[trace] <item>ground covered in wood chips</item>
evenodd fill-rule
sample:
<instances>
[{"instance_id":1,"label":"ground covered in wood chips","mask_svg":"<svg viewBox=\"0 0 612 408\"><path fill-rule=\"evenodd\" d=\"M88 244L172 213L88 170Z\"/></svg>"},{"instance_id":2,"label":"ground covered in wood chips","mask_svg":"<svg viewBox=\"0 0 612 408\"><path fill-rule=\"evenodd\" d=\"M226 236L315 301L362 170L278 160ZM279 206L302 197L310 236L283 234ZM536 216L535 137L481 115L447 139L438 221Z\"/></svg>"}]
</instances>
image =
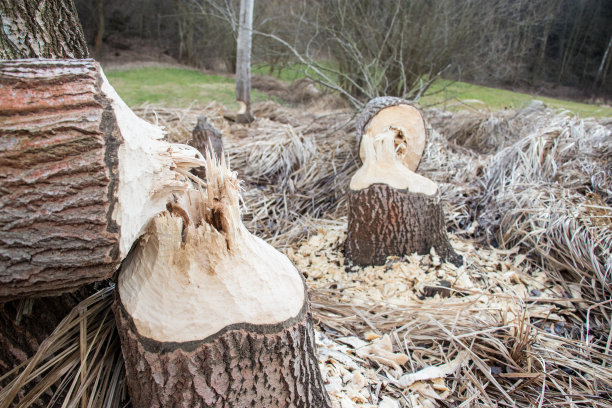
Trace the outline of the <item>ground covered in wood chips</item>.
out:
<instances>
[{"instance_id":1,"label":"ground covered in wood chips","mask_svg":"<svg viewBox=\"0 0 612 408\"><path fill-rule=\"evenodd\" d=\"M444 402L454 405L466 400L479 400L485 396L473 380L475 372L515 386L545 376L535 372L549 355L531 349L535 341L552 348L559 343L554 339L559 331L564 332L566 323L565 315L575 312L572 302L562 295L562 289L548 282L545 272L525 265L525 256L512 251L476 247L474 243L452 237L451 241L456 251L464 257L464 265L457 267L449 263L442 263L435 252L424 256L413 254L402 259L391 257L385 265L360 268L347 268L342 253L346 227L341 224L320 228L316 234L287 251L290 258L304 274L314 297L315 316L320 319L317 335L320 365L335 407L435 407ZM508 347L491 342L488 356L480 354L471 347L476 340L492 340L491 333L501 333ZM341 323L346 317L364 319L363 332L356 333ZM528 320L542 329L543 336L525 325ZM354 316L347 316L345 310L335 310L339 304L351 308ZM406 320L393 322L396 314L406 315ZM418 328L424 326L430 330L421 332ZM507 404L511 405L515 398L509 397ZM379 324L386 320L385 329ZM431 329L439 334L432 337Z\"/></svg>"},{"instance_id":2,"label":"ground covered in wood chips","mask_svg":"<svg viewBox=\"0 0 612 408\"><path fill-rule=\"evenodd\" d=\"M222 107L209 105L203 113L224 133L224 144L232 166L244 181L244 221L249 229L287 253L307 279L318 329L317 336L321 368L334 406L427 407L470 406L608 406L612 395L611 319L612 229L612 130L611 121L583 119L549 109L537 101L519 111L450 113L433 109L425 112L433 131L418 171L439 184L453 247L466 260L461 268L441 262L435 254L389 259L385 266L351 269L345 266L343 256L348 181L360 164L355 154L355 113L312 106L295 109L268 102L255 105L256 122L246 127L224 120ZM170 140L187 142L198 112L176 112L148 107L140 114L168 127Z\"/></svg>"},{"instance_id":3,"label":"ground covered in wood chips","mask_svg":"<svg viewBox=\"0 0 612 408\"><path fill-rule=\"evenodd\" d=\"M348 268L342 255L346 229L346 196L349 180L360 165L355 144L355 111L330 109L329 96L293 108L269 102L255 104L256 122L244 126L228 120L223 105L192 106L186 109L147 105L134 108L137 114L166 129L168 141L187 143L199 115L205 116L223 133L225 150L231 166L242 180L243 220L248 229L288 255L305 277L311 298L321 370L334 407L611 407L612 392L612 119L581 119L535 102L521 110L449 112L433 109L424 112L433 130L417 172L438 183L452 246L465 260L461 267L441 262L435 253L391 258L382 267ZM66 400L75 405L87 394L92 406L121 407L127 399L121 353L110 307L113 290L111 285L85 300L63 321L34 358L1 378L11 384L0 390L0 399L9 394L30 402L46 391L52 401ZM88 367L86 391L79 387L80 367ZM38 381L44 385L27 394L24 389ZM84 356L78 351L95 350Z\"/></svg>"}]
</instances>

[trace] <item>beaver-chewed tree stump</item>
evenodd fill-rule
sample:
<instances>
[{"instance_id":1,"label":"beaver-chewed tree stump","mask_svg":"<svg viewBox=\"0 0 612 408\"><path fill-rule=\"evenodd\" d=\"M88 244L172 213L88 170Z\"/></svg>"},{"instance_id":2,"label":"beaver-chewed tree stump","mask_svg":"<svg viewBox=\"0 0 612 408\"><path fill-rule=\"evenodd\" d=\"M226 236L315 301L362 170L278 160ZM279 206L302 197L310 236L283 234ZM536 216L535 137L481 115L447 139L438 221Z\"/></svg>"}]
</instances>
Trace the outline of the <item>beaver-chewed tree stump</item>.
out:
<instances>
[{"instance_id":1,"label":"beaver-chewed tree stump","mask_svg":"<svg viewBox=\"0 0 612 408\"><path fill-rule=\"evenodd\" d=\"M349 263L363 266L384 264L388 256L404 256L412 253L427 254L433 248L442 259L458 264L462 264L462 258L454 252L448 240L438 188L434 182L414 172L418 166L425 146L427 127L419 111L403 99L383 97L374 99L367 104L359 120L358 131L359 150L363 165L351 179L348 197L348 228L344 254Z\"/></svg>"},{"instance_id":2,"label":"beaver-chewed tree stump","mask_svg":"<svg viewBox=\"0 0 612 408\"><path fill-rule=\"evenodd\" d=\"M305 285L301 275L287 258L262 240L250 234L239 219L238 182L224 164L215 164L208 154L206 191L192 190L178 198L167 211L154 218L148 229L123 264L118 279L118 293L114 308L125 360L129 391L134 407L330 407L330 402L323 385L315 352L313 327Z\"/></svg>"}]
</instances>

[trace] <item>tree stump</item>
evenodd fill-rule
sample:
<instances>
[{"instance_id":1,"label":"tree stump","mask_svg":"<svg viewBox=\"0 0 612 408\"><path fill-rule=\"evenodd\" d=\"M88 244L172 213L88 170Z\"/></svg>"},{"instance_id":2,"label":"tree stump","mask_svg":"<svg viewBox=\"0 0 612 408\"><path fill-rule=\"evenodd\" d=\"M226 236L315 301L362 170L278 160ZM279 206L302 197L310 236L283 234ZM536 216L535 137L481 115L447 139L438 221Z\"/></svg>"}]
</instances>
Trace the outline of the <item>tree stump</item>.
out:
<instances>
[{"instance_id":1,"label":"tree stump","mask_svg":"<svg viewBox=\"0 0 612 408\"><path fill-rule=\"evenodd\" d=\"M250 234L239 219L238 182L224 164L219 165L209 160L207 164L207 192L191 190L170 206L168 211L156 217L123 264L118 279L118 294L114 307L121 340L131 398L134 407L247 407L330 407L330 402L323 385L316 358L312 322L303 278L287 258L260 239Z\"/></svg>"},{"instance_id":2,"label":"tree stump","mask_svg":"<svg viewBox=\"0 0 612 408\"><path fill-rule=\"evenodd\" d=\"M0 300L33 295L51 295L72 291L85 284L110 277L152 217L165 209L168 197L187 188L190 184L185 174L189 169L202 163L202 156L193 148L162 141L162 130L139 118L125 105L108 82L97 63L91 59L77 60L29 60L0 61Z\"/></svg>"},{"instance_id":3,"label":"tree stump","mask_svg":"<svg viewBox=\"0 0 612 408\"><path fill-rule=\"evenodd\" d=\"M442 259L458 264L463 260L455 253L448 241L438 187L434 182L414 172L418 166L425 146L427 127L419 111L401 99L384 97L372 100L363 111L359 121L357 138L363 165L351 179L348 197L348 228L344 254L349 263L363 266L384 264L388 256L404 256L412 253L427 254L433 247Z\"/></svg>"},{"instance_id":4,"label":"tree stump","mask_svg":"<svg viewBox=\"0 0 612 408\"><path fill-rule=\"evenodd\" d=\"M192 138L188 144L194 147L206 158L207 150L213 159L220 160L223 155L223 146L222 133L211 124L206 117L201 116L197 118L197 123L192 132ZM191 170L191 172L202 179L205 179L205 167L201 166Z\"/></svg>"}]
</instances>

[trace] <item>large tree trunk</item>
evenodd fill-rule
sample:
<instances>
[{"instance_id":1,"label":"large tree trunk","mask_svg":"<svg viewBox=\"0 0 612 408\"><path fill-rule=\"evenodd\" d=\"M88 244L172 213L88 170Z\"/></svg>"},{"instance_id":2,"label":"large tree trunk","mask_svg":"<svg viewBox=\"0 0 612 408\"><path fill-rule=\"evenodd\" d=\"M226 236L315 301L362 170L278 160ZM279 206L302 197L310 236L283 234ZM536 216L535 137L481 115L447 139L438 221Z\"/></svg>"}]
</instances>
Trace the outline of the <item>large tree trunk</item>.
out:
<instances>
[{"instance_id":1,"label":"large tree trunk","mask_svg":"<svg viewBox=\"0 0 612 408\"><path fill-rule=\"evenodd\" d=\"M227 167L207 162L207 192L192 190L171 205L168 212L157 216L122 266L118 281L118 295L114 308L121 338L130 394L135 407L197 406L208 407L329 407L330 403L322 382L315 353L313 330L307 295L302 277L288 259L263 241L249 233L239 219L238 182Z\"/></svg>"},{"instance_id":2,"label":"large tree trunk","mask_svg":"<svg viewBox=\"0 0 612 408\"><path fill-rule=\"evenodd\" d=\"M254 119L251 103L251 65L252 43L253 0L240 0L240 11L237 44L236 75L236 98L241 106L237 116L238 123L251 123Z\"/></svg>"},{"instance_id":3,"label":"large tree trunk","mask_svg":"<svg viewBox=\"0 0 612 408\"><path fill-rule=\"evenodd\" d=\"M375 265L384 264L388 256L404 256L412 253L427 254L433 248L445 260L458 264L463 261L453 250L448 241L437 185L429 179L414 173L420 161L426 141L427 126L418 110L399 98L382 97L370 101L362 112L357 129L358 150L364 164L351 179L348 201L349 209L347 238L345 244L345 255L350 264L365 265Z\"/></svg>"},{"instance_id":4,"label":"large tree trunk","mask_svg":"<svg viewBox=\"0 0 612 408\"><path fill-rule=\"evenodd\" d=\"M166 207L167 198L174 192L184 190L188 185L187 179L179 173L193 166L194 159L201 156L195 149L163 142L161 130L135 116L120 99L105 78L98 64L92 60L18 60L0 62L0 192L0 300L29 295L50 295L72 291L87 283L110 277L151 218Z\"/></svg>"},{"instance_id":5,"label":"large tree trunk","mask_svg":"<svg viewBox=\"0 0 612 408\"><path fill-rule=\"evenodd\" d=\"M31 58L88 58L88 52L82 29L72 0L48 0L44 1L26 0L0 0L0 16L2 24L0 31L0 60Z\"/></svg>"},{"instance_id":6,"label":"large tree trunk","mask_svg":"<svg viewBox=\"0 0 612 408\"><path fill-rule=\"evenodd\" d=\"M102 55L102 44L104 36L105 24L104 0L96 0L96 10L97 24L95 37L94 44L94 51L96 59L100 59Z\"/></svg>"},{"instance_id":7,"label":"large tree trunk","mask_svg":"<svg viewBox=\"0 0 612 408\"><path fill-rule=\"evenodd\" d=\"M14 170L8 167L6 153L14 143L28 139L27 135L32 129L21 132L17 129L7 131L6 126L17 123L21 115L32 115L24 112L11 114L14 96L9 92L12 103L6 99L8 90L25 93L33 86L27 79L15 74L17 70L8 79L3 75L0 81L0 172L0 294L0 371L0 375L31 357L55 327L83 297L82 291L49 298L23 298L9 302L2 302L8 297L12 297L25 293L6 286L7 281L23 279L31 283L33 266L29 265L30 253L16 249L6 241L13 238L18 247L36 239L37 231L27 229L33 223L21 214L37 206L48 211L53 205L43 203L53 195L34 193L37 186L43 190L54 191L47 181L38 185L30 183L31 177L44 179L44 174L36 175L36 171L28 171L28 178L21 173L15 179ZM0 0L0 60L9 60L23 58L85 58L89 55L73 3L69 0L51 0L44 2L24 0ZM18 206L7 202L10 195L6 184L18 182L20 176L29 188L29 192L23 192L31 197L38 195L41 201L29 202L21 197ZM35 140L30 139L30 151L39 149ZM45 104L45 100L30 99L35 109L37 103ZM6 273L11 265L16 266L9 277ZM32 156L26 155L24 162L31 164ZM21 257L20 266L10 262ZM26 224L14 224L10 221L25 221ZM26 169L25 163L19 163L19 167ZM18 84L24 84L26 88L19 88ZM20 227L23 233L15 234ZM49 84L40 84L46 88ZM41 123L45 122L43 114Z\"/></svg>"}]
</instances>

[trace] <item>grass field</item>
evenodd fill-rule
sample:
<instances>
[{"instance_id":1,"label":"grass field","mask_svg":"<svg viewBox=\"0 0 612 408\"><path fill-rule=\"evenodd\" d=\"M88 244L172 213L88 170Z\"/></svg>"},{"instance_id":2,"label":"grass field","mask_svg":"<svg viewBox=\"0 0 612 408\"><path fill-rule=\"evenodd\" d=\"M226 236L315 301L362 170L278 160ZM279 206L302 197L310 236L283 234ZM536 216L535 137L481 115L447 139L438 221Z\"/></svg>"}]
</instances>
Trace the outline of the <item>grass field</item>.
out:
<instances>
[{"instance_id":1,"label":"grass field","mask_svg":"<svg viewBox=\"0 0 612 408\"><path fill-rule=\"evenodd\" d=\"M223 76L207 74L192 69L180 68L148 67L129 69L110 69L107 74L109 80L128 104L132 106L146 102L163 104L180 107L186 107L193 103L205 104L215 101L222 103L230 109L237 109L234 90L234 80ZM565 109L583 117L612 117L612 107L585 104L469 84L464 82L454 82L439 79L420 101L423 106L437 106L452 110L467 109L484 109L499 110L525 107L535 99L541 100L552 108ZM289 82L304 76L302 70L289 67L281 71L279 79ZM275 99L254 89L252 97L254 101ZM253 68L253 74L269 74L269 66L260 65Z\"/></svg>"},{"instance_id":2,"label":"grass field","mask_svg":"<svg viewBox=\"0 0 612 408\"><path fill-rule=\"evenodd\" d=\"M425 106L437 105L452 110L471 108L479 109L486 108L493 110L513 109L527 106L535 99L542 101L548 106L552 108L568 110L582 117L612 117L612 107L606 107L563 100L516 92L495 88L480 86L463 82L453 82L441 79L436 81L421 100L421 104Z\"/></svg>"},{"instance_id":3,"label":"grass field","mask_svg":"<svg viewBox=\"0 0 612 408\"><path fill-rule=\"evenodd\" d=\"M235 101L235 85L233 79L218 75L205 74L196 70L181 68L145 67L130 69L111 69L106 72L108 79L128 105L134 106L145 102L180 107L186 107L193 103L206 104L215 101L220 102L230 109L237 109L238 105ZM272 99L267 95L255 90L252 94L253 101L258 101Z\"/></svg>"}]
</instances>

